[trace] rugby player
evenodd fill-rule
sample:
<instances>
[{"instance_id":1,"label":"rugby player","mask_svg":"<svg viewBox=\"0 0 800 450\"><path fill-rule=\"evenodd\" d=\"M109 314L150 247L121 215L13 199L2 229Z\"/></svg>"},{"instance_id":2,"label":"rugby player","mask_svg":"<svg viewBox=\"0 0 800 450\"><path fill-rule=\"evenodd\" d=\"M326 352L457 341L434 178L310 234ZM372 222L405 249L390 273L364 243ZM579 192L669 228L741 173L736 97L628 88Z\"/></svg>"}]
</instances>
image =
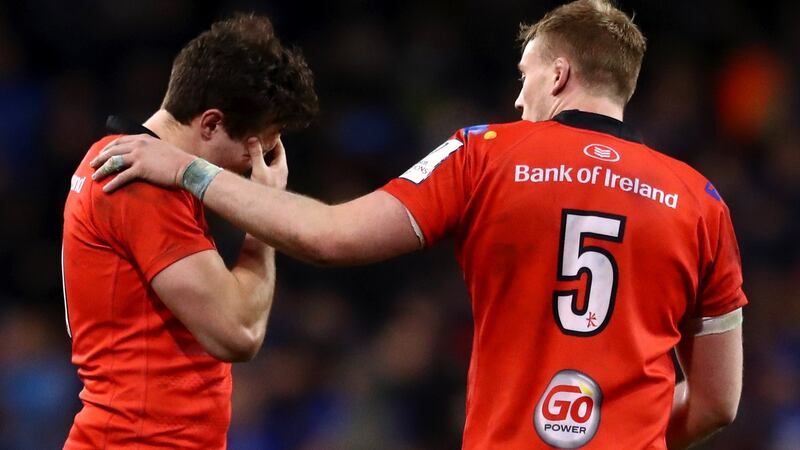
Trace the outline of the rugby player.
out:
<instances>
[{"instance_id":1,"label":"rugby player","mask_svg":"<svg viewBox=\"0 0 800 450\"><path fill-rule=\"evenodd\" d=\"M282 130L306 125L318 106L311 73L300 53L282 47L268 18L242 14L217 23L185 46L175 59L162 107L142 125L112 115L107 122L109 134L92 146L75 172L64 211L63 269L67 327L72 339L72 358L84 387L80 395L83 406L75 418L64 449L170 448L179 449L225 449L231 411L231 363L251 359L263 343L275 282L274 249L247 234L234 267L227 269L210 236L201 203L187 192L137 182L110 197L102 192L103 183L91 180L89 163L105 145L122 135L145 135L192 151L194 155L240 175L252 170L251 181L280 191L285 188L288 169L280 138Z\"/></svg>"}]
</instances>

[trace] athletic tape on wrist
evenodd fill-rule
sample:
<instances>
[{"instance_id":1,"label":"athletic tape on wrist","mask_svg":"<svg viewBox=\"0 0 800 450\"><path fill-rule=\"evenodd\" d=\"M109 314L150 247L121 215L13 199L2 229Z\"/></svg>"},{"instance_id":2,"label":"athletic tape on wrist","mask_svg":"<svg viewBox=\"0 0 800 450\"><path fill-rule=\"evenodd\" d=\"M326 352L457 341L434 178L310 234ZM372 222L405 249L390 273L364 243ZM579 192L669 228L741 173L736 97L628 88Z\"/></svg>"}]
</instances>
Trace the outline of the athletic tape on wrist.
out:
<instances>
[{"instance_id":1,"label":"athletic tape on wrist","mask_svg":"<svg viewBox=\"0 0 800 450\"><path fill-rule=\"evenodd\" d=\"M208 187L213 180L223 169L201 158L196 158L187 167L184 172L181 181L181 187L191 193L200 200L202 200Z\"/></svg>"}]
</instances>

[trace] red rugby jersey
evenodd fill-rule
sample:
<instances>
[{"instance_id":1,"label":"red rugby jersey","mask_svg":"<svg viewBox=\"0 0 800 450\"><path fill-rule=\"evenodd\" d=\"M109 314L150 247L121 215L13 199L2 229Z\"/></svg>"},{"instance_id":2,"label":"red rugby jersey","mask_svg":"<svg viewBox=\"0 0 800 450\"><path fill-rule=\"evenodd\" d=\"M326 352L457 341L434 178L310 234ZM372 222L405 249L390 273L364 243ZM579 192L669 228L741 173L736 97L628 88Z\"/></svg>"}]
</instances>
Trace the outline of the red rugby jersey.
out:
<instances>
[{"instance_id":1,"label":"red rugby jersey","mask_svg":"<svg viewBox=\"0 0 800 450\"><path fill-rule=\"evenodd\" d=\"M676 373L669 353L681 338L682 326L691 319L724 315L747 303L743 291L740 258L727 207L709 181L687 165L646 147L626 125L607 116L568 110L549 121L480 126L461 130L427 157L383 188L408 207L430 246L449 234L456 238L458 260L471 296L475 327L467 390L467 414L463 440L463 449L585 448L590 449L666 449L665 434L672 403Z\"/></svg>"},{"instance_id":2,"label":"red rugby jersey","mask_svg":"<svg viewBox=\"0 0 800 450\"><path fill-rule=\"evenodd\" d=\"M67 324L72 336L72 360L84 385L80 395L84 408L77 414L64 449L169 448L194 449L225 449L231 409L231 365L212 358L162 302L150 287L151 280L163 269L190 254L215 248L207 229L201 203L184 191L162 189L143 182L134 183L110 195L101 192L103 182L93 183L89 163L103 147L117 136L107 136L92 146L75 173L64 211L63 264ZM125 134L147 131L140 127Z\"/></svg>"}]
</instances>

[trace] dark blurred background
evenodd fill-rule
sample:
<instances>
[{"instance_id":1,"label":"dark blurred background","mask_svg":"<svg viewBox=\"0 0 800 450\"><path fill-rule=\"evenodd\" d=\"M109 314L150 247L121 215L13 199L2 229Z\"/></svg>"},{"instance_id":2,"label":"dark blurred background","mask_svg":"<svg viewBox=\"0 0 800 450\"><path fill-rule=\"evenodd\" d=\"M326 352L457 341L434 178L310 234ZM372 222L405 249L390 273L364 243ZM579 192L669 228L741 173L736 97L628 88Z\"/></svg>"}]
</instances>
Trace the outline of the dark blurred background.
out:
<instances>
[{"instance_id":1,"label":"dark blurred background","mask_svg":"<svg viewBox=\"0 0 800 450\"><path fill-rule=\"evenodd\" d=\"M480 1L450 2L413 0L399 2L337 1L311 7L307 2L216 1L3 0L0 9L0 449L60 449L78 405L80 384L70 363L70 343L64 327L60 271L62 209L73 170L89 146L103 135L105 116L115 112L143 122L160 106L173 57L187 41L233 10L269 14L284 41L302 47L315 73L323 112L308 130L284 136L290 159L290 189L332 202L347 200L373 190L405 170L462 126L519 119L513 105L519 86L516 64L521 51L515 39L520 22L533 22L559 2ZM748 298L745 323L746 369L743 398L737 422L702 448L800 450L800 241L797 234L800 217L800 101L796 90L800 49L800 8L792 1L677 0L673 1L620 1L650 39L638 90L625 118L641 128L648 144L697 167L712 180L730 205L741 247ZM317 269L280 256L276 301L265 346L254 361L235 367L234 413L229 442L233 450L389 449L458 449L463 422L465 382L472 330L469 300L449 245L441 247L362 269ZM214 219L219 246L228 259L236 255L240 234Z\"/></svg>"}]
</instances>

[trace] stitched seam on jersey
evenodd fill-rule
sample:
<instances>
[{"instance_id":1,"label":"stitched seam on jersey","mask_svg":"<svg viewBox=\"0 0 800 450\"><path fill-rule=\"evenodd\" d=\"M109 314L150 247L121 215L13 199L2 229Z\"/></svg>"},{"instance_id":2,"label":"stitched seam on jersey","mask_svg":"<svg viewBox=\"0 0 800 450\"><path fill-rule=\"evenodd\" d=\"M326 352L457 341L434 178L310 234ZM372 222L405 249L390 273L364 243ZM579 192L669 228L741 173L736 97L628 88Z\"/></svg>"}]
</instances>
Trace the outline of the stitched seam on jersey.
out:
<instances>
[{"instance_id":1,"label":"stitched seam on jersey","mask_svg":"<svg viewBox=\"0 0 800 450\"><path fill-rule=\"evenodd\" d=\"M115 297L116 297L121 258L118 255L116 262L116 267L114 273L113 287L111 294L111 304L112 318L111 323L114 324L115 313L114 315ZM103 449L106 449L108 445L109 426L115 415L111 412L104 428L104 436ZM110 409L116 395L118 386L115 377L108 376L112 383L112 392L108 402L108 407ZM112 350L111 352L112 360L108 373L112 374L116 363L116 352ZM114 349L115 337L115 328L112 324L111 331L111 348Z\"/></svg>"}]
</instances>

